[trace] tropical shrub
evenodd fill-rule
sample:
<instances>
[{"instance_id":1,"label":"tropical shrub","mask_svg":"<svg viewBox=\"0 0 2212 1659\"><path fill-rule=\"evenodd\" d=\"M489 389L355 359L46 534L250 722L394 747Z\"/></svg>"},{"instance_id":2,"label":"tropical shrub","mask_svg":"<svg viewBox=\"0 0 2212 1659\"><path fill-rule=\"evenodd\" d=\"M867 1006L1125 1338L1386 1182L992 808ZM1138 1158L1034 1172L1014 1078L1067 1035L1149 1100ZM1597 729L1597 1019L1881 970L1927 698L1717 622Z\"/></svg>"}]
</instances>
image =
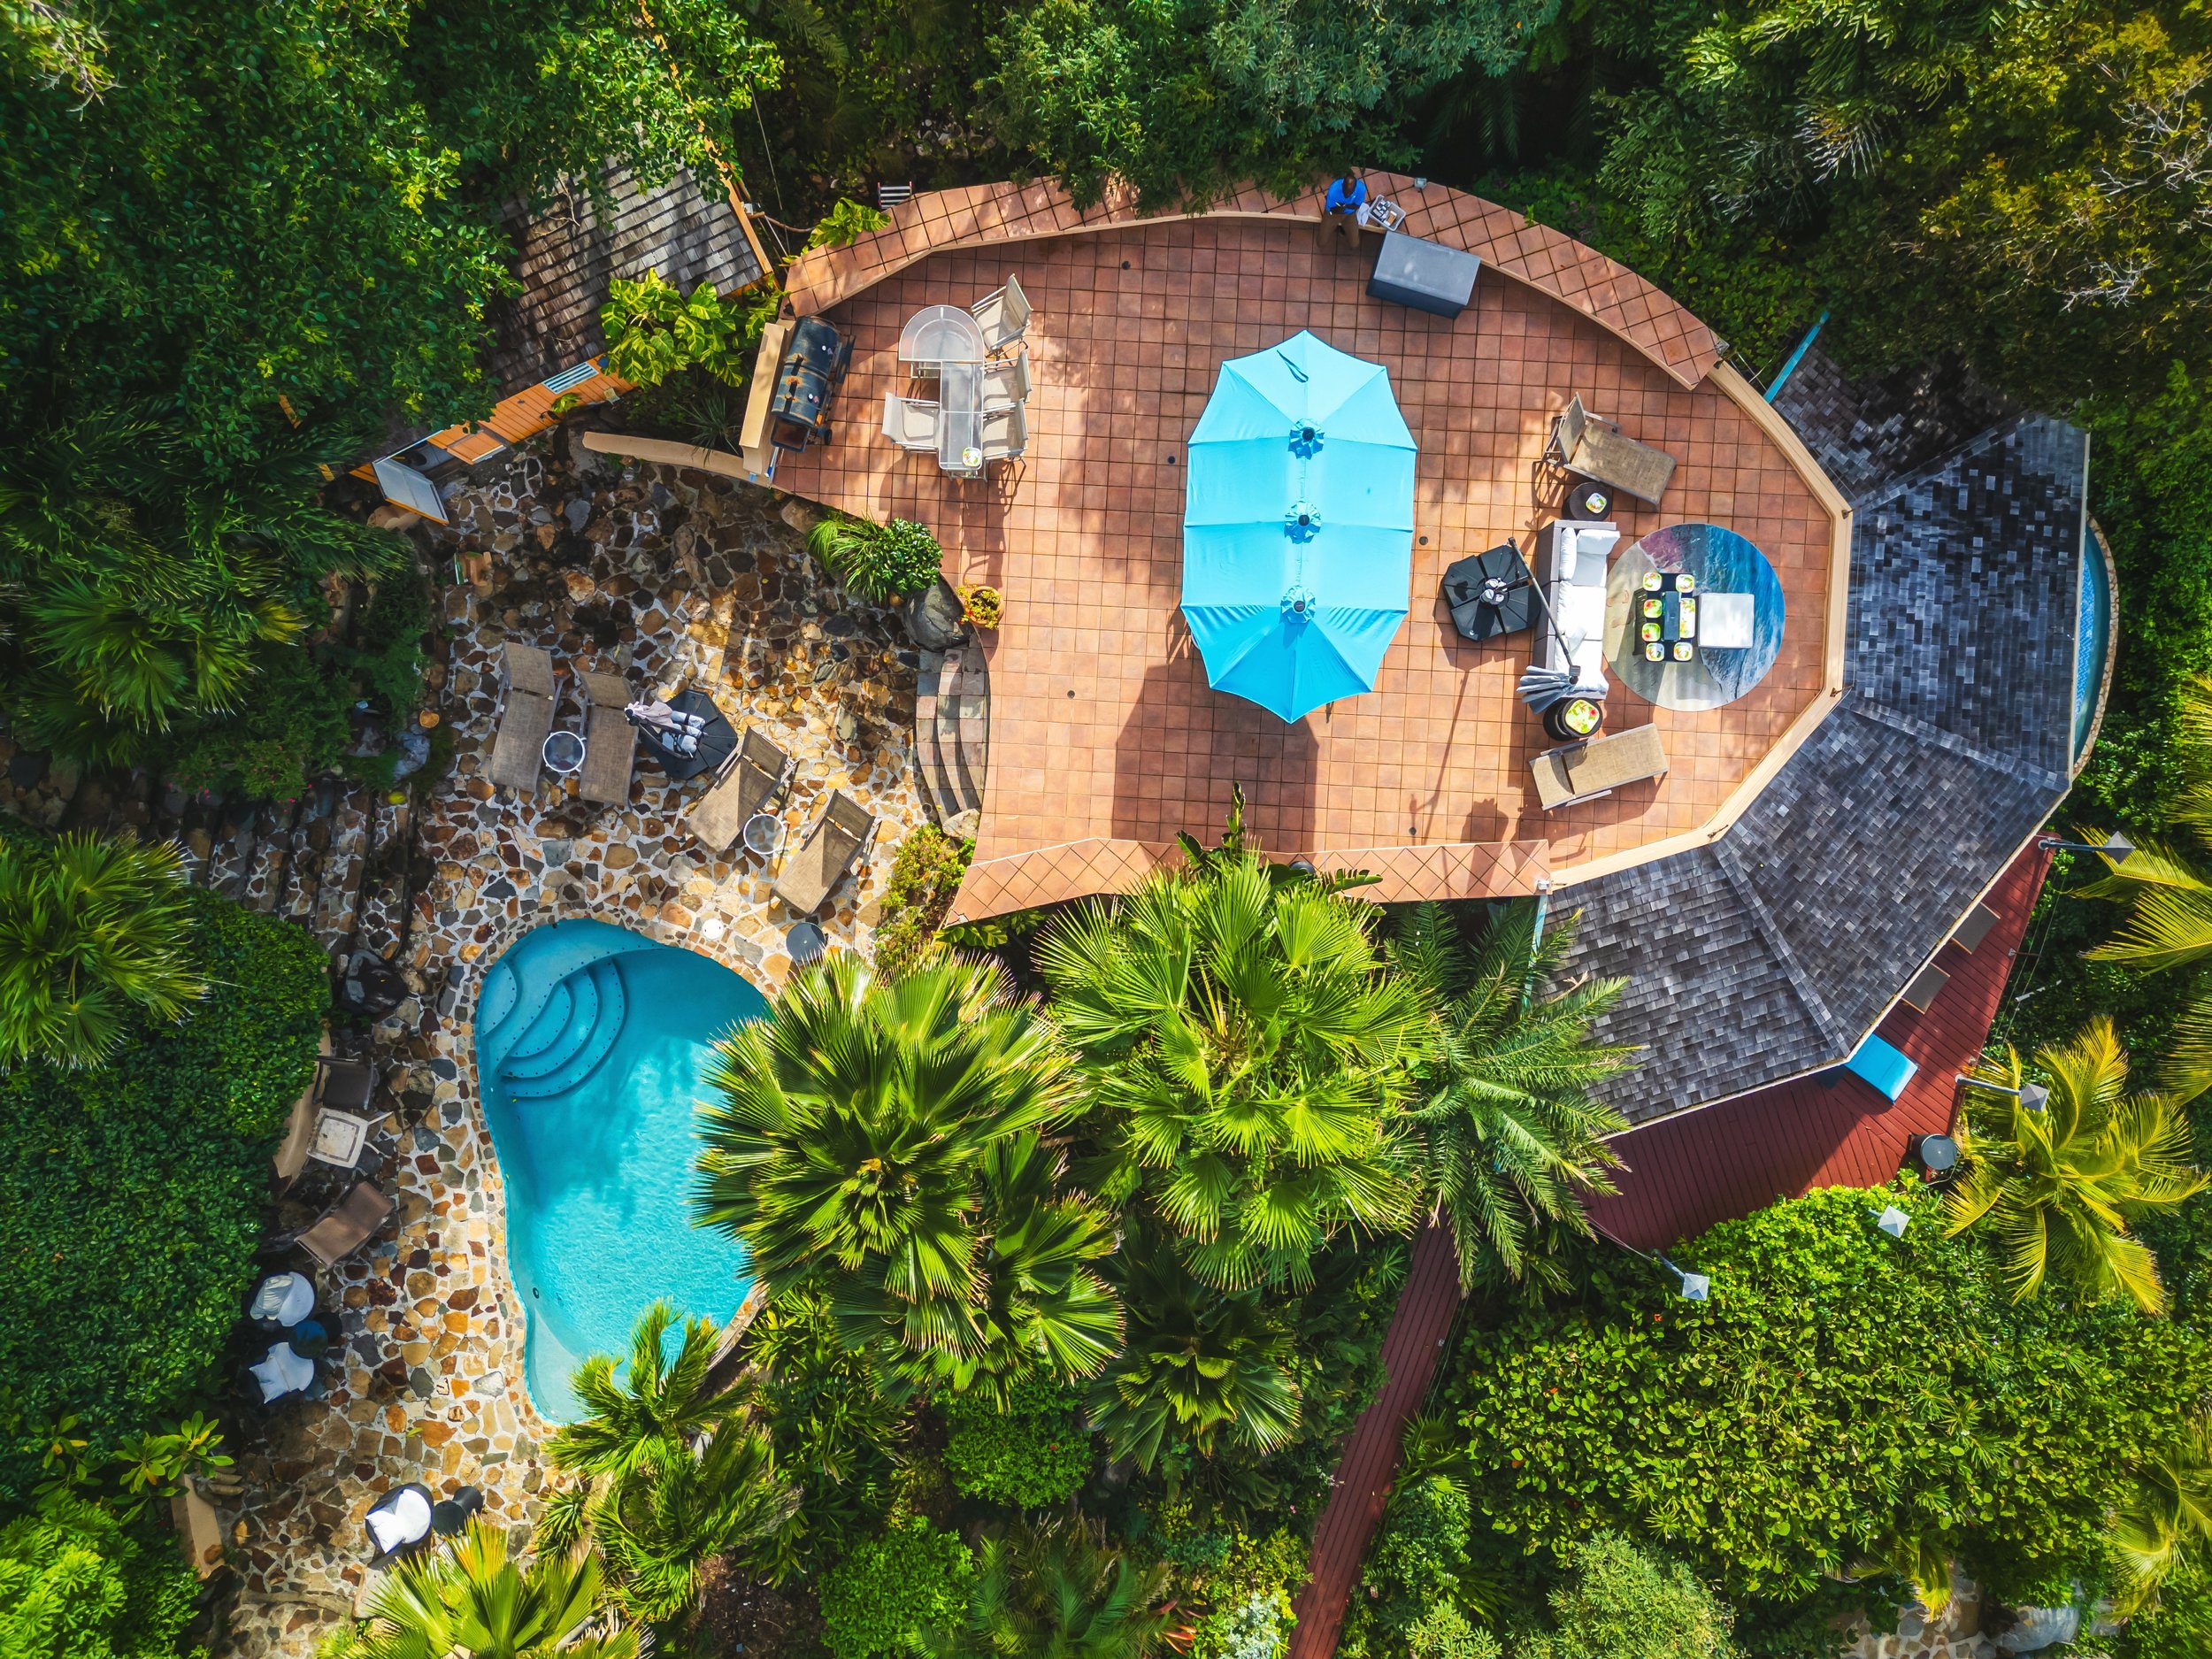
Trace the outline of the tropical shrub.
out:
<instances>
[{"instance_id":1,"label":"tropical shrub","mask_svg":"<svg viewBox=\"0 0 2212 1659\"><path fill-rule=\"evenodd\" d=\"M1079 1110L1069 1068L1033 1007L1010 1001L1002 973L984 964L943 958L886 983L850 953L838 953L795 975L769 1013L723 1040L708 1068L696 1219L743 1239L755 1272L774 1295L804 1286L824 1292L849 1347L875 1348L891 1374L910 1386L1004 1388L1040 1362L1063 1378L1094 1373L1111 1350L1120 1325L1117 1302L1090 1264L1113 1248L1110 1218L1068 1183L1064 1152L1041 1137Z\"/></svg>"},{"instance_id":2,"label":"tropical shrub","mask_svg":"<svg viewBox=\"0 0 2212 1659\"><path fill-rule=\"evenodd\" d=\"M865 1659L871 1655L924 1652L931 1637L951 1633L964 1622L975 1558L956 1533L939 1531L924 1518L911 1516L895 1520L882 1534L860 1544L818 1581L825 1641L837 1659Z\"/></svg>"},{"instance_id":3,"label":"tropical shrub","mask_svg":"<svg viewBox=\"0 0 2212 1659\"><path fill-rule=\"evenodd\" d=\"M0 1277L0 1363L27 1426L0 1447L0 1499L21 1495L40 1476L41 1428L73 1414L93 1457L103 1456L193 1394L221 1353L253 1277L272 1155L291 1105L310 1081L328 992L327 963L306 933L201 890L186 895L191 954L210 987L181 1024L134 1022L110 1064L96 1073L28 1065L0 1078L0 1257L16 1265Z\"/></svg>"},{"instance_id":4,"label":"tropical shrub","mask_svg":"<svg viewBox=\"0 0 2212 1659\"><path fill-rule=\"evenodd\" d=\"M1389 1510L1371 1548L1361 1578L1361 1591L1381 1632L1385 1652L1409 1640L1410 1632L1432 1609L1456 1605L1460 1574L1468 1565L1472 1522L1467 1491L1458 1483L1442 1475L1431 1475L1401 1485L1393 1492Z\"/></svg>"},{"instance_id":5,"label":"tropical shrub","mask_svg":"<svg viewBox=\"0 0 2212 1659\"><path fill-rule=\"evenodd\" d=\"M1732 1659L1732 1611L1686 1567L1643 1553L1618 1533L1601 1533L1585 1541L1576 1552L1572 1574L1550 1597L1555 1628L1516 1643L1513 1659Z\"/></svg>"},{"instance_id":6,"label":"tropical shrub","mask_svg":"<svg viewBox=\"0 0 2212 1659\"><path fill-rule=\"evenodd\" d=\"M1155 1561L1141 1566L1125 1550L1108 1544L1102 1525L1071 1517L1050 1525L1025 1525L985 1534L979 1552L966 1629L959 1650L980 1659L1145 1659L1165 1646L1176 1614L1167 1599L1171 1574L1166 1563Z\"/></svg>"},{"instance_id":7,"label":"tropical shrub","mask_svg":"<svg viewBox=\"0 0 2212 1659\"><path fill-rule=\"evenodd\" d=\"M934 825L924 824L901 841L882 898L873 945L876 970L888 979L897 979L926 956L950 907L973 852L973 840L953 841Z\"/></svg>"},{"instance_id":8,"label":"tropical shrub","mask_svg":"<svg viewBox=\"0 0 2212 1659\"><path fill-rule=\"evenodd\" d=\"M400 1561L377 1588L366 1629L347 1659L422 1659L426 1654L468 1659L542 1659L557 1651L577 1659L636 1659L640 1641L634 1629L569 1640L596 1609L603 1579L601 1561L588 1550L565 1554L546 1550L525 1565L510 1557L506 1532L479 1517L448 1548L416 1553Z\"/></svg>"},{"instance_id":9,"label":"tropical shrub","mask_svg":"<svg viewBox=\"0 0 2212 1659\"><path fill-rule=\"evenodd\" d=\"M1709 1302L1683 1303L1657 1269L1608 1256L1594 1257L1585 1294L1555 1310L1523 1310L1468 1337L1445 1373L1466 1439L1471 1494L1496 1533L1525 1550L1570 1559L1581 1540L1606 1530L1667 1537L1690 1567L1736 1595L1795 1602L1867 1558L1956 1559L1994 1596L2032 1605L2108 1578L2108 1518L2134 1491L2139 1472L2187 1432L2197 1402L2170 1379L2204 1376L2212 1338L2119 1305L2012 1301L1995 1265L1972 1240L1944 1236L1937 1202L1896 1186L1870 1193L1832 1189L1783 1202L1681 1246L1681 1258L1713 1277ZM1878 1232L1870 1210L1895 1203L1912 1217L1901 1240Z\"/></svg>"},{"instance_id":10,"label":"tropical shrub","mask_svg":"<svg viewBox=\"0 0 2212 1659\"><path fill-rule=\"evenodd\" d=\"M1946 1197L1950 1229L1955 1234L1979 1225L1990 1233L2016 1299L2033 1295L2054 1276L2092 1299L2124 1294L2147 1313L2162 1312L2166 1300L2150 1248L2129 1233L2131 1222L2175 1208L2206 1186L2206 1178L2189 1164L2193 1142L2188 1122L2170 1100L2153 1094L2126 1094L2127 1063L2108 1020L2098 1020L2067 1046L2038 1053L2039 1070L2048 1079L2048 1102L2032 1108L2016 1092L2027 1079L2016 1051L1985 1058L1970 1069L1960 1145L1962 1171Z\"/></svg>"},{"instance_id":11,"label":"tropical shrub","mask_svg":"<svg viewBox=\"0 0 2212 1659\"><path fill-rule=\"evenodd\" d=\"M809 533L807 547L818 562L859 598L882 600L922 592L941 578L942 547L926 527L909 519L895 518L883 525L833 514L819 519Z\"/></svg>"},{"instance_id":12,"label":"tropical shrub","mask_svg":"<svg viewBox=\"0 0 2212 1659\"><path fill-rule=\"evenodd\" d=\"M1232 1289L1305 1280L1314 1252L1340 1230L1396 1231L1409 1223L1416 1187L1395 1110L1425 1036L1425 1007L1408 980L1386 974L1367 929L1372 910L1313 881L1276 881L1233 824L1230 844L1190 870L1157 875L1118 903L1091 902L1057 918L1034 947L1059 1028L1080 1056L1085 1084L1116 1141L1112 1191L1141 1186L1150 1208L1178 1237L1193 1271L1208 1284Z\"/></svg>"},{"instance_id":13,"label":"tropical shrub","mask_svg":"<svg viewBox=\"0 0 2212 1659\"><path fill-rule=\"evenodd\" d=\"M175 843L140 844L127 830L112 839L75 831L49 841L30 832L0 833L0 1067L40 1061L67 1067L97 1067L139 1025L179 1020L207 987L192 964L184 872Z\"/></svg>"},{"instance_id":14,"label":"tropical shrub","mask_svg":"<svg viewBox=\"0 0 2212 1659\"><path fill-rule=\"evenodd\" d=\"M1206 1610L1194 1626L1193 1659L1279 1659L1295 1622L1294 1600L1307 1578L1310 1551L1304 1537L1285 1526L1258 1535L1236 1528L1192 1531L1179 1524L1188 1513L1181 1505L1164 1505L1161 1542L1164 1557L1184 1573Z\"/></svg>"},{"instance_id":15,"label":"tropical shrub","mask_svg":"<svg viewBox=\"0 0 2212 1659\"><path fill-rule=\"evenodd\" d=\"M365 694L390 716L403 718L411 715L421 697L425 654L422 644L433 624L429 583L411 567L393 572L376 583L347 657L348 666Z\"/></svg>"},{"instance_id":16,"label":"tropical shrub","mask_svg":"<svg viewBox=\"0 0 2212 1659\"><path fill-rule=\"evenodd\" d=\"M781 297L772 287L749 298L741 294L724 295L703 281L686 297L654 271L638 280L611 280L609 298L601 311L602 326L608 342L607 366L614 374L648 389L680 372L695 368L729 386L742 386L749 377L757 344Z\"/></svg>"},{"instance_id":17,"label":"tropical shrub","mask_svg":"<svg viewBox=\"0 0 2212 1659\"><path fill-rule=\"evenodd\" d=\"M877 208L847 198L840 198L814 227L805 245L810 249L848 247L862 234L886 227L890 222L889 215Z\"/></svg>"},{"instance_id":18,"label":"tropical shrub","mask_svg":"<svg viewBox=\"0 0 2212 1659\"><path fill-rule=\"evenodd\" d=\"M1077 1395L1048 1377L1032 1376L1013 1383L1003 1404L977 1394L951 1394L939 1404L951 1431L942 1457L956 1486L964 1494L1026 1509L1041 1508L1070 1496L1084 1483L1094 1459L1089 1438L1076 1424Z\"/></svg>"},{"instance_id":19,"label":"tropical shrub","mask_svg":"<svg viewBox=\"0 0 2212 1659\"><path fill-rule=\"evenodd\" d=\"M198 1585L166 1532L128 1525L101 1506L65 1492L53 1493L0 1528L0 1652L19 1659L165 1659L185 1652L183 1635L196 1614Z\"/></svg>"},{"instance_id":20,"label":"tropical shrub","mask_svg":"<svg viewBox=\"0 0 2212 1659\"><path fill-rule=\"evenodd\" d=\"M251 695L234 714L196 720L178 733L166 771L178 786L194 793L213 791L253 800L288 803L298 799L315 780L340 766L351 737L346 712L354 697L345 679L326 671L310 651L273 646L264 649Z\"/></svg>"}]
</instances>

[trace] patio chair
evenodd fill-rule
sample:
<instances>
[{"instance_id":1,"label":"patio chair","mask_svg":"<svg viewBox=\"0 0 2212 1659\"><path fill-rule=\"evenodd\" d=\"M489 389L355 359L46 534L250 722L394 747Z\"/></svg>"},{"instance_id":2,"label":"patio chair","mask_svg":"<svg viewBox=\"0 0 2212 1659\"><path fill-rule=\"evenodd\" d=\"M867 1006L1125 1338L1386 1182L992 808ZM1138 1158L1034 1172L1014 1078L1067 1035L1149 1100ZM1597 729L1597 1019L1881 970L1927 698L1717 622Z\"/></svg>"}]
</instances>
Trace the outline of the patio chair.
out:
<instances>
[{"instance_id":1,"label":"patio chair","mask_svg":"<svg viewBox=\"0 0 2212 1659\"><path fill-rule=\"evenodd\" d=\"M1666 775L1669 761L1655 727L1643 726L1543 751L1531 762L1540 805L1547 811L1597 799L1624 785Z\"/></svg>"},{"instance_id":2,"label":"patio chair","mask_svg":"<svg viewBox=\"0 0 2212 1659\"><path fill-rule=\"evenodd\" d=\"M1576 395L1555 421L1547 454L1568 472L1603 484L1652 505L1657 505L1678 465L1675 458L1657 449L1625 436L1617 426L1591 416Z\"/></svg>"},{"instance_id":3,"label":"patio chair","mask_svg":"<svg viewBox=\"0 0 2212 1659\"><path fill-rule=\"evenodd\" d=\"M434 1497L428 1486L412 1481L387 1492L371 1506L364 1519L376 1552L370 1565L381 1568L428 1541L433 1536Z\"/></svg>"},{"instance_id":4,"label":"patio chair","mask_svg":"<svg viewBox=\"0 0 2212 1659\"><path fill-rule=\"evenodd\" d=\"M624 711L631 697L630 685L621 674L580 672L576 679L588 710L585 762L580 779L580 795L586 801L621 806L628 802L637 734Z\"/></svg>"},{"instance_id":5,"label":"patio chair","mask_svg":"<svg viewBox=\"0 0 2212 1659\"><path fill-rule=\"evenodd\" d=\"M371 1182L364 1181L355 1185L314 1224L301 1233L294 1241L326 1268L334 1268L374 1235L395 1210L393 1200Z\"/></svg>"},{"instance_id":6,"label":"patio chair","mask_svg":"<svg viewBox=\"0 0 2212 1659\"><path fill-rule=\"evenodd\" d=\"M1023 341L1027 325L1034 312L1017 279L1010 273L1004 287L969 308L983 331L987 352L996 354Z\"/></svg>"},{"instance_id":7,"label":"patio chair","mask_svg":"<svg viewBox=\"0 0 2212 1659\"><path fill-rule=\"evenodd\" d=\"M726 770L684 815L684 824L693 836L716 853L725 852L735 842L748 819L766 808L783 783L792 764L788 757L757 728L749 728Z\"/></svg>"},{"instance_id":8,"label":"patio chair","mask_svg":"<svg viewBox=\"0 0 2212 1659\"><path fill-rule=\"evenodd\" d=\"M1977 949L2000 919L1999 914L1985 902L1977 903L1974 908L1960 924L1952 936L1952 941L1969 953Z\"/></svg>"},{"instance_id":9,"label":"patio chair","mask_svg":"<svg viewBox=\"0 0 2212 1659\"><path fill-rule=\"evenodd\" d=\"M885 396L883 433L902 449L923 452L933 452L938 448L940 406L936 402L909 398L887 392Z\"/></svg>"},{"instance_id":10,"label":"patio chair","mask_svg":"<svg viewBox=\"0 0 2212 1659\"><path fill-rule=\"evenodd\" d=\"M982 418L980 447L985 465L1019 458L1025 451L1027 431L1024 406L1016 405L987 411Z\"/></svg>"},{"instance_id":11,"label":"patio chair","mask_svg":"<svg viewBox=\"0 0 2212 1659\"><path fill-rule=\"evenodd\" d=\"M314 1078L291 1109L285 1134L273 1157L273 1174L277 1192L284 1192L297 1179L313 1152L321 1120L326 1111L357 1112L365 1108L374 1090L374 1067L362 1061L337 1058L331 1054L327 1030L323 1033Z\"/></svg>"},{"instance_id":12,"label":"patio chair","mask_svg":"<svg viewBox=\"0 0 2212 1659\"><path fill-rule=\"evenodd\" d=\"M509 642L503 647L502 663L503 705L488 770L490 783L527 794L535 793L539 780L544 741L553 727L557 693L553 656L541 648Z\"/></svg>"},{"instance_id":13,"label":"patio chair","mask_svg":"<svg viewBox=\"0 0 2212 1659\"><path fill-rule=\"evenodd\" d=\"M833 794L823 813L772 886L772 894L796 915L810 916L818 910L875 831L876 820L850 795L841 790Z\"/></svg>"},{"instance_id":14,"label":"patio chair","mask_svg":"<svg viewBox=\"0 0 2212 1659\"><path fill-rule=\"evenodd\" d=\"M1844 1069L1858 1076L1892 1102L1896 1101L1917 1072L1917 1064L1881 1037L1870 1033L1844 1064Z\"/></svg>"},{"instance_id":15,"label":"patio chair","mask_svg":"<svg viewBox=\"0 0 2212 1659\"><path fill-rule=\"evenodd\" d=\"M1025 348L1017 351L1012 357L995 361L987 366L983 380L982 409L987 412L1025 404L1032 388Z\"/></svg>"},{"instance_id":16,"label":"patio chair","mask_svg":"<svg viewBox=\"0 0 2212 1659\"><path fill-rule=\"evenodd\" d=\"M1931 962L1916 977L1901 995L1901 1003L1916 1012L1925 1013L1950 979L1949 972Z\"/></svg>"}]
</instances>

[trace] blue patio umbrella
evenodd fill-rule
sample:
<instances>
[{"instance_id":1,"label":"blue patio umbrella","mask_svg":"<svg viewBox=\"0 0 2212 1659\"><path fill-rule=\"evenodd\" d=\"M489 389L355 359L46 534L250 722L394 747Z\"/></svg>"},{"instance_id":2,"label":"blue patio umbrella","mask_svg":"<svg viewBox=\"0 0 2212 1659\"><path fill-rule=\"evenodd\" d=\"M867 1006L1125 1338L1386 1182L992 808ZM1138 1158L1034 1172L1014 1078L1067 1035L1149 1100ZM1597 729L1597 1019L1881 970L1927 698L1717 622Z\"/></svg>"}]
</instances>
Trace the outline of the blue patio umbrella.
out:
<instances>
[{"instance_id":1,"label":"blue patio umbrella","mask_svg":"<svg viewBox=\"0 0 2212 1659\"><path fill-rule=\"evenodd\" d=\"M1383 657L1409 609L1415 442L1395 403L1385 367L1348 356L1304 330L1273 349L1226 362L1189 443L1182 604L1214 688L1248 698L1290 722L1328 703L1372 689Z\"/></svg>"}]
</instances>

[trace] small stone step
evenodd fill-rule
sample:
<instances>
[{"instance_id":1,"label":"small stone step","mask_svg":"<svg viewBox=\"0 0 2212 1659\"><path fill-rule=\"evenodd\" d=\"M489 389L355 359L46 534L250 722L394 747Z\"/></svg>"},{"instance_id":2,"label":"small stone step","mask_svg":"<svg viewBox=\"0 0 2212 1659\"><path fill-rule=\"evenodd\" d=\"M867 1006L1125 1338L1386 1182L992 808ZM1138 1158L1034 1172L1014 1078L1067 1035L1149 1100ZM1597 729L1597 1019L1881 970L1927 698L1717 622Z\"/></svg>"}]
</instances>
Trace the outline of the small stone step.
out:
<instances>
[{"instance_id":1,"label":"small stone step","mask_svg":"<svg viewBox=\"0 0 2212 1659\"><path fill-rule=\"evenodd\" d=\"M960 836L973 836L979 823L987 772L988 733L988 665L979 645L971 644L962 655L959 680L949 698L941 695L938 710L941 734L940 743L955 781L961 805L947 832ZM949 730L946 729L949 707Z\"/></svg>"},{"instance_id":2,"label":"small stone step","mask_svg":"<svg viewBox=\"0 0 2212 1659\"><path fill-rule=\"evenodd\" d=\"M396 960L404 945L409 918L409 880L411 809L404 799L396 804L387 797L377 801L372 839L373 880L366 880L357 916L355 940L359 946L387 960Z\"/></svg>"},{"instance_id":3,"label":"small stone step","mask_svg":"<svg viewBox=\"0 0 2212 1659\"><path fill-rule=\"evenodd\" d=\"M250 908L265 912L275 912L285 893L294 826L302 809L299 803L265 805L257 816L251 833L253 840L240 890L234 896Z\"/></svg>"},{"instance_id":4,"label":"small stone step","mask_svg":"<svg viewBox=\"0 0 2212 1659\"><path fill-rule=\"evenodd\" d=\"M357 793L341 803L333 817L328 845L325 851L313 919L313 933L326 953L335 954L345 948L354 934L358 900L372 841L374 802L365 792Z\"/></svg>"},{"instance_id":5,"label":"small stone step","mask_svg":"<svg viewBox=\"0 0 2212 1659\"><path fill-rule=\"evenodd\" d=\"M957 680L960 653L956 649L948 653L923 650L918 678L915 730L918 772L927 799L941 826L952 833L951 825L964 809L951 770L948 764L942 745L948 728L943 716Z\"/></svg>"},{"instance_id":6,"label":"small stone step","mask_svg":"<svg viewBox=\"0 0 2212 1659\"><path fill-rule=\"evenodd\" d=\"M332 814L337 800L334 788L319 787L304 803L292 830L281 898L276 910L282 918L306 926L311 922L320 882L325 852L329 843Z\"/></svg>"},{"instance_id":7,"label":"small stone step","mask_svg":"<svg viewBox=\"0 0 2212 1659\"><path fill-rule=\"evenodd\" d=\"M234 900L242 899L258 841L255 829L259 810L249 803L227 808L213 831L212 849L203 872L204 886Z\"/></svg>"}]
</instances>

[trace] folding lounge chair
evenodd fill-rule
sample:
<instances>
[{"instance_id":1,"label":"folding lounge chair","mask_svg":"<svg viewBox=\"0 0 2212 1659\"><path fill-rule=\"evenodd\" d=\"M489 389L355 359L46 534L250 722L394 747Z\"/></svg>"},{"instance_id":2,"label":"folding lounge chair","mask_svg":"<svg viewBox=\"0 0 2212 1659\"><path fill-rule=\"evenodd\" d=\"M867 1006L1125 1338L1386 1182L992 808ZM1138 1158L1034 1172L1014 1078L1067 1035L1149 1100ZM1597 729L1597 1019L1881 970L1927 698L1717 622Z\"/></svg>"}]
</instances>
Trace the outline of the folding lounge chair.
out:
<instances>
[{"instance_id":1,"label":"folding lounge chair","mask_svg":"<svg viewBox=\"0 0 2212 1659\"><path fill-rule=\"evenodd\" d=\"M1666 775L1669 761L1655 727L1644 725L1541 752L1531 763L1541 809L1551 810L1595 799L1628 784Z\"/></svg>"},{"instance_id":2,"label":"folding lounge chair","mask_svg":"<svg viewBox=\"0 0 2212 1659\"><path fill-rule=\"evenodd\" d=\"M749 819L766 807L781 785L791 763L787 756L756 728L749 728L728 769L685 814L685 826L696 839L717 853L726 851L734 842Z\"/></svg>"},{"instance_id":3,"label":"folding lounge chair","mask_svg":"<svg viewBox=\"0 0 2212 1659\"><path fill-rule=\"evenodd\" d=\"M841 789L832 795L825 810L773 885L772 894L795 913L808 917L819 910L836 884L841 879L875 829L875 819Z\"/></svg>"},{"instance_id":4,"label":"folding lounge chair","mask_svg":"<svg viewBox=\"0 0 2212 1659\"><path fill-rule=\"evenodd\" d=\"M295 1242L326 1267L334 1267L373 1236L394 1210L393 1200L369 1181L357 1183L314 1224L300 1234Z\"/></svg>"},{"instance_id":5,"label":"folding lounge chair","mask_svg":"<svg viewBox=\"0 0 2212 1659\"><path fill-rule=\"evenodd\" d=\"M1032 388L1026 350L1022 349L1010 357L987 365L984 376L982 406L985 412L1025 404Z\"/></svg>"},{"instance_id":6,"label":"folding lounge chair","mask_svg":"<svg viewBox=\"0 0 2212 1659\"><path fill-rule=\"evenodd\" d=\"M1022 341L1033 311L1017 279L1010 273L1004 287L969 308L982 329L987 351L995 354Z\"/></svg>"},{"instance_id":7,"label":"folding lounge chair","mask_svg":"<svg viewBox=\"0 0 2212 1659\"><path fill-rule=\"evenodd\" d=\"M551 654L541 648L508 643L503 651L503 705L489 766L489 778L494 786L512 788L526 794L534 793L539 780L544 742L552 727L556 705L555 666Z\"/></svg>"},{"instance_id":8,"label":"folding lounge chair","mask_svg":"<svg viewBox=\"0 0 2212 1659\"><path fill-rule=\"evenodd\" d=\"M902 449L918 451L933 451L938 448L940 404L929 401L902 397L892 393L886 393L883 433Z\"/></svg>"},{"instance_id":9,"label":"folding lounge chair","mask_svg":"<svg viewBox=\"0 0 2212 1659\"><path fill-rule=\"evenodd\" d=\"M1566 472L1600 483L1656 507L1676 468L1676 459L1659 449L1624 435L1617 426L1591 416L1576 395L1555 424L1549 454Z\"/></svg>"},{"instance_id":10,"label":"folding lounge chair","mask_svg":"<svg viewBox=\"0 0 2212 1659\"><path fill-rule=\"evenodd\" d=\"M620 805L628 802L637 734L623 711L630 699L630 686L622 675L599 672L580 672L576 678L588 709L585 760L580 780L580 795L588 802Z\"/></svg>"}]
</instances>

